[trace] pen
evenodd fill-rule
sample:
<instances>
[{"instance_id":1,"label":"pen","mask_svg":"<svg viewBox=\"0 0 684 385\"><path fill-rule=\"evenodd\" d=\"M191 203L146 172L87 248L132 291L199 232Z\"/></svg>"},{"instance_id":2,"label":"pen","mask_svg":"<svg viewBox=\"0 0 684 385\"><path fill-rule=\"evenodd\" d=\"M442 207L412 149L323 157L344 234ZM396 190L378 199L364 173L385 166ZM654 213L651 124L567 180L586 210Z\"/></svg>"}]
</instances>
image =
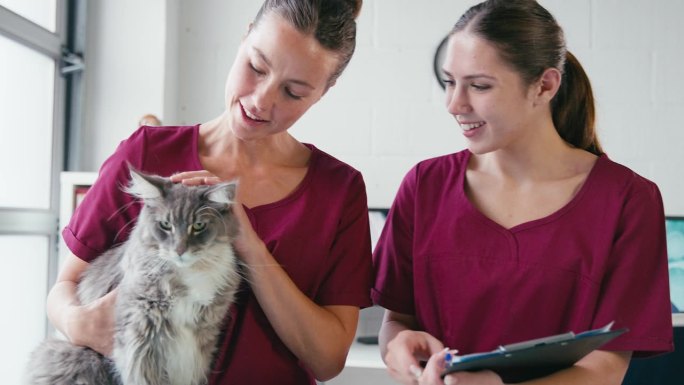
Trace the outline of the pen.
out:
<instances>
[{"instance_id":1,"label":"pen","mask_svg":"<svg viewBox=\"0 0 684 385\"><path fill-rule=\"evenodd\" d=\"M458 350L456 349L446 351L445 360L446 365L449 365L454 362L452 361L458 360L459 356L456 355L457 352L458 354Z\"/></svg>"}]
</instances>

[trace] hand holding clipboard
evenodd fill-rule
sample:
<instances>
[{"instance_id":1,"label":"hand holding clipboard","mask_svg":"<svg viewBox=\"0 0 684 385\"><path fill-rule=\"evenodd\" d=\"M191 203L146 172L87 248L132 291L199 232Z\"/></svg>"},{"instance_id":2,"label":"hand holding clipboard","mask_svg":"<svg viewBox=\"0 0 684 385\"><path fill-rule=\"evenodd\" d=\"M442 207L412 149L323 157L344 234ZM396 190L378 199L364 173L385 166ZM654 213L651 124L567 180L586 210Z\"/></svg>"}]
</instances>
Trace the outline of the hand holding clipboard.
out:
<instances>
[{"instance_id":1,"label":"hand holding clipboard","mask_svg":"<svg viewBox=\"0 0 684 385\"><path fill-rule=\"evenodd\" d=\"M462 371L492 370L497 373L505 383L511 383L520 382L544 376L571 366L580 359L621 334L625 333L628 329L611 330L612 322L603 328L595 329L577 334L572 332L540 338L502 346L495 350L488 352L475 353L461 356L452 356L448 358L446 367L441 377L453 372Z\"/></svg>"}]
</instances>

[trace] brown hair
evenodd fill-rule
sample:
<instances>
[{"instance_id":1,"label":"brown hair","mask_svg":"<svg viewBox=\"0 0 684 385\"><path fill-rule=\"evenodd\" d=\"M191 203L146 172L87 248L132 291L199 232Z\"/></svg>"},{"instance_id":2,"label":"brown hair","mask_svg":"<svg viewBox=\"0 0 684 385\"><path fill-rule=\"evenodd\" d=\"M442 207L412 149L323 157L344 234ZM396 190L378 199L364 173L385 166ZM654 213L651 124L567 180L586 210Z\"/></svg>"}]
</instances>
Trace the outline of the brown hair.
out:
<instances>
[{"instance_id":1,"label":"brown hair","mask_svg":"<svg viewBox=\"0 0 684 385\"><path fill-rule=\"evenodd\" d=\"M265 0L255 18L254 25L258 25L261 18L269 12L274 12L285 19L300 32L311 35L325 48L336 53L339 59L339 64L329 80L330 86L340 76L350 61L355 49L356 41L356 24L355 20L359 13L362 5L362 0Z\"/></svg>"},{"instance_id":2,"label":"brown hair","mask_svg":"<svg viewBox=\"0 0 684 385\"><path fill-rule=\"evenodd\" d=\"M578 60L567 50L562 29L552 15L535 0L488 0L469 8L451 30L451 34L466 30L488 41L497 47L502 59L520 74L524 82L528 85L539 79L547 68L557 68L563 75L560 87L551 104L552 118L557 131L564 140L575 147L600 155L602 150L594 128L595 111L593 93L589 79Z\"/></svg>"}]
</instances>

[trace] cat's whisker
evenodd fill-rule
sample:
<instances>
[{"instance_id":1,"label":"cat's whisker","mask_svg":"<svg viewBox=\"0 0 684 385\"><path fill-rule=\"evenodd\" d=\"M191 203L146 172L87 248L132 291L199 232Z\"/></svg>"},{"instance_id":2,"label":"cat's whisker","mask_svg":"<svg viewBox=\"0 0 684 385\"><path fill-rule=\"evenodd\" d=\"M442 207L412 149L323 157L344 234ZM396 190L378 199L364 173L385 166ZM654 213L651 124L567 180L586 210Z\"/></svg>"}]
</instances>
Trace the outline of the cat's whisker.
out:
<instances>
[{"instance_id":1,"label":"cat's whisker","mask_svg":"<svg viewBox=\"0 0 684 385\"><path fill-rule=\"evenodd\" d=\"M119 214L123 211L127 209L131 206L139 202L136 201L134 200L124 205L123 205L113 213L107 218L108 221L112 219L114 217Z\"/></svg>"},{"instance_id":2,"label":"cat's whisker","mask_svg":"<svg viewBox=\"0 0 684 385\"><path fill-rule=\"evenodd\" d=\"M131 225L135 223L137 219L135 218L132 219L124 224L119 230L116 234L114 238L115 240L119 239L119 237L123 231L124 231Z\"/></svg>"}]
</instances>

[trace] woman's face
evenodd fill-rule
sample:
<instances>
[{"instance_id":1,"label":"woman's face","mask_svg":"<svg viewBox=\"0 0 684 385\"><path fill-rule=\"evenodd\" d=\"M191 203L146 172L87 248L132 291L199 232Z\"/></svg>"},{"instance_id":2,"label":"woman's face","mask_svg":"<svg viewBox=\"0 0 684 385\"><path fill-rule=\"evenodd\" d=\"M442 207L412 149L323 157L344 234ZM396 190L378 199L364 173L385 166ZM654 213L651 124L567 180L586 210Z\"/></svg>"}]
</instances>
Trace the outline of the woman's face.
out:
<instances>
[{"instance_id":1,"label":"woman's face","mask_svg":"<svg viewBox=\"0 0 684 385\"><path fill-rule=\"evenodd\" d=\"M295 122L328 90L328 80L339 62L333 52L324 49L312 36L302 34L281 17L274 13L264 14L260 21L244 38L228 77L225 96L232 129L240 139L257 139L287 130Z\"/></svg>"},{"instance_id":2,"label":"woman's face","mask_svg":"<svg viewBox=\"0 0 684 385\"><path fill-rule=\"evenodd\" d=\"M480 154L525 143L533 132L534 124L540 109L536 108L533 87L525 86L520 75L502 60L496 48L488 41L462 30L450 37L443 67L446 85L446 101L448 111L455 117L468 141L471 152Z\"/></svg>"}]
</instances>

